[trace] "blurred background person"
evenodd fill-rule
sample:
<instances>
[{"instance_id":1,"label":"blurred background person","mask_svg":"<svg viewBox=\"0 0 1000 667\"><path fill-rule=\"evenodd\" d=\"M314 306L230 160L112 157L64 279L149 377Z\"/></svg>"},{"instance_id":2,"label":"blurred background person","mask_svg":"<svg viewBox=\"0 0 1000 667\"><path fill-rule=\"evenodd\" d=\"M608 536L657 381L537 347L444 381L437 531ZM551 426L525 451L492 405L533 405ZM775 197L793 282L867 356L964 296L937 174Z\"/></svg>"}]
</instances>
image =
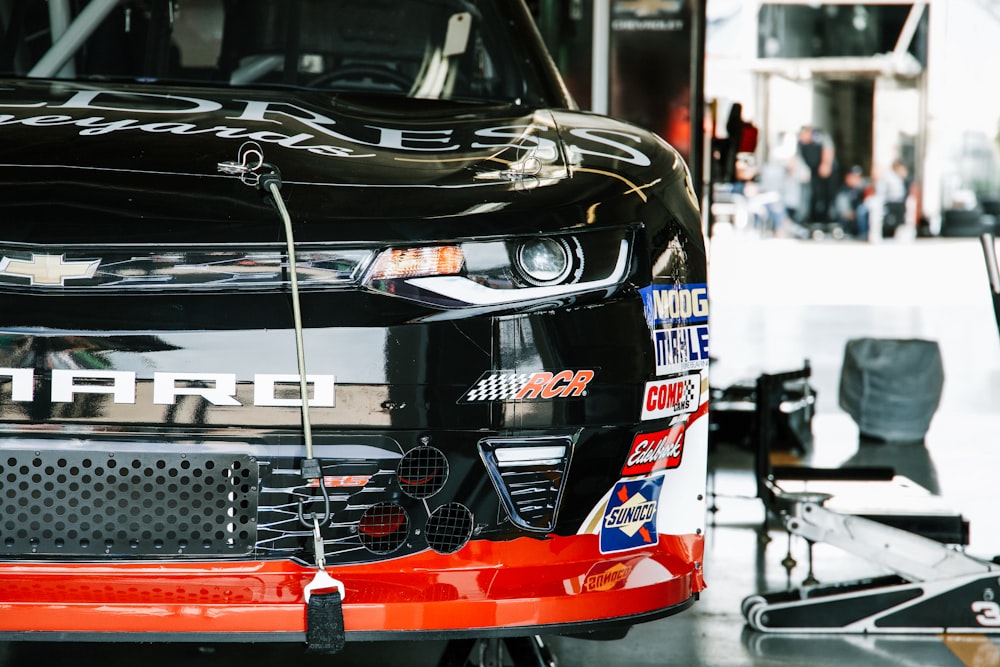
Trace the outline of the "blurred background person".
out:
<instances>
[{"instance_id":1,"label":"blurred background person","mask_svg":"<svg viewBox=\"0 0 1000 667\"><path fill-rule=\"evenodd\" d=\"M861 239L867 240L869 233L868 209L865 203L867 183L860 166L855 165L845 174L844 183L834 199L834 208L838 223L848 235Z\"/></svg>"},{"instance_id":2,"label":"blurred background person","mask_svg":"<svg viewBox=\"0 0 1000 667\"><path fill-rule=\"evenodd\" d=\"M809 125L804 125L800 130L797 146L798 154L809 170L810 175L807 214L805 222L822 224L830 222L832 205L836 190L835 174L836 170L836 155L833 143L827 134Z\"/></svg>"}]
</instances>

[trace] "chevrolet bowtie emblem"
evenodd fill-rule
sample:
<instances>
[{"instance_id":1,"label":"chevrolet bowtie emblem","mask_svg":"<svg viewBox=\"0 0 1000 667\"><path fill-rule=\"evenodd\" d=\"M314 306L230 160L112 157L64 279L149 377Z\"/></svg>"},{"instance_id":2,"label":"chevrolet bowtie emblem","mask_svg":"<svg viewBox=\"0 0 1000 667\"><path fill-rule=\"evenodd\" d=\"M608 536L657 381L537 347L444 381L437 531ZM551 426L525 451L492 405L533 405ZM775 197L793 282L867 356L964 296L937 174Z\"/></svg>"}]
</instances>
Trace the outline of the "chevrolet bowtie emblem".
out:
<instances>
[{"instance_id":1,"label":"chevrolet bowtie emblem","mask_svg":"<svg viewBox=\"0 0 1000 667\"><path fill-rule=\"evenodd\" d=\"M5 256L0 259L0 275L28 278L30 285L51 286L63 286L68 279L78 279L93 278L102 260L67 261L64 254L55 255L31 253L31 260L21 259L12 259Z\"/></svg>"}]
</instances>

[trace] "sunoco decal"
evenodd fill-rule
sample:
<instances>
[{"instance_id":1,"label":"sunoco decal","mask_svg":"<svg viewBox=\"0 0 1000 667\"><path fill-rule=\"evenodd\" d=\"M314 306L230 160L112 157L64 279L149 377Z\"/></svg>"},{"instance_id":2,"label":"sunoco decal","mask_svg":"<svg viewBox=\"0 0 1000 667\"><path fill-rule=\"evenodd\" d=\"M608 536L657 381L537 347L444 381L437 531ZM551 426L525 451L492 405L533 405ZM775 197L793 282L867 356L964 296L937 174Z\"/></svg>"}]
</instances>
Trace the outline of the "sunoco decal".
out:
<instances>
[{"instance_id":1,"label":"sunoco decal","mask_svg":"<svg viewBox=\"0 0 1000 667\"><path fill-rule=\"evenodd\" d=\"M700 374L690 374L685 376L646 383L644 394L641 421L672 417L677 415L695 412L699 406L701 379Z\"/></svg>"},{"instance_id":2,"label":"sunoco decal","mask_svg":"<svg viewBox=\"0 0 1000 667\"><path fill-rule=\"evenodd\" d=\"M706 284L659 284L649 286L640 290L648 323L653 330L680 324L707 323L709 306L707 288Z\"/></svg>"},{"instance_id":3,"label":"sunoco decal","mask_svg":"<svg viewBox=\"0 0 1000 667\"><path fill-rule=\"evenodd\" d=\"M653 331L653 337L657 374L662 375L705 368L709 366L709 351L708 347L709 329L707 324L688 326Z\"/></svg>"},{"instance_id":4,"label":"sunoco decal","mask_svg":"<svg viewBox=\"0 0 1000 667\"><path fill-rule=\"evenodd\" d=\"M596 374L594 370L564 370L555 372L543 371L528 373L505 371L484 373L476 383L459 399L459 403L479 402L501 400L544 400L574 398L586 396L587 387Z\"/></svg>"},{"instance_id":5,"label":"sunoco decal","mask_svg":"<svg viewBox=\"0 0 1000 667\"><path fill-rule=\"evenodd\" d=\"M622 589L635 567L637 559L630 562L600 562L591 567L584 579L582 587L583 592L601 592Z\"/></svg>"},{"instance_id":6,"label":"sunoco decal","mask_svg":"<svg viewBox=\"0 0 1000 667\"><path fill-rule=\"evenodd\" d=\"M656 529L656 518L663 476L650 479L619 482L611 495L602 521L600 535L600 552L605 553L612 553L654 545L659 541Z\"/></svg>"},{"instance_id":7,"label":"sunoco decal","mask_svg":"<svg viewBox=\"0 0 1000 667\"><path fill-rule=\"evenodd\" d=\"M661 470L678 468L681 464L684 442L685 424L681 423L673 426L666 430L636 435L625 464L621 472L622 476L632 476L650 473Z\"/></svg>"}]
</instances>

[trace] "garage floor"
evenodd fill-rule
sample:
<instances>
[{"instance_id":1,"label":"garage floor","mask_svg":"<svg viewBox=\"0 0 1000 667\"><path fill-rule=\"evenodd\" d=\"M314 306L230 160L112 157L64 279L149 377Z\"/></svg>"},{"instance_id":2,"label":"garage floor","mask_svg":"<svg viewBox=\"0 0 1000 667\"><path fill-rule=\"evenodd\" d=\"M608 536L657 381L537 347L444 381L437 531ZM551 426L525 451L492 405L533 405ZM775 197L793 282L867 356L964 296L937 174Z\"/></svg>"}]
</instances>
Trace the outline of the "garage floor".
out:
<instances>
[{"instance_id":1,"label":"garage floor","mask_svg":"<svg viewBox=\"0 0 1000 667\"><path fill-rule=\"evenodd\" d=\"M931 339L940 343L945 369L944 396L922 447L912 444L905 461L925 464L911 469L911 476L928 485L937 485L945 501L971 521L970 554L988 558L1000 553L1000 510L993 496L1000 470L1000 345L978 239L926 239L865 244L852 241L767 240L719 233L712 243L711 270L713 386L721 387L768 372L795 370L808 358L818 398L812 465L836 466L859 453L857 428L836 402L845 341L858 337ZM711 455L717 506L707 533L706 576L709 588L691 609L671 618L636 627L624 639L611 642L546 637L561 665L718 667L769 666L1000 666L1000 635L904 637L763 635L746 630L740 611L741 599L756 592L798 586L807 575L805 543L794 539L790 545L796 564L789 570L782 564L790 544L782 531L762 531L763 509L756 499L749 452L738 447L721 447ZM224 665L437 665L443 643L352 644L336 658L303 658L299 646L133 646L21 644L6 647L6 665L68 664L113 666ZM816 546L813 574L825 583L879 573L870 564L825 545ZM898 450L885 465L900 464Z\"/></svg>"}]
</instances>

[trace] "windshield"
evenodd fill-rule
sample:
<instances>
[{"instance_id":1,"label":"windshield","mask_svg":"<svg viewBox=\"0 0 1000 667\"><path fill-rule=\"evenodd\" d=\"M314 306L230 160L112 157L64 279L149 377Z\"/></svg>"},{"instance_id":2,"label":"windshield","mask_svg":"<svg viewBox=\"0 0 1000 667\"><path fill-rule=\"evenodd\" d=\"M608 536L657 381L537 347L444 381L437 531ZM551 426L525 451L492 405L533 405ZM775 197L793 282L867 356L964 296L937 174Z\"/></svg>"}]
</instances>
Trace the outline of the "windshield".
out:
<instances>
[{"instance_id":1,"label":"windshield","mask_svg":"<svg viewBox=\"0 0 1000 667\"><path fill-rule=\"evenodd\" d=\"M378 93L432 99L530 104L545 97L537 82L522 66L531 59L515 52L522 40L499 32L512 24L498 13L500 0L0 0L0 76L96 81L111 80L248 87L279 86L342 92Z\"/></svg>"}]
</instances>

